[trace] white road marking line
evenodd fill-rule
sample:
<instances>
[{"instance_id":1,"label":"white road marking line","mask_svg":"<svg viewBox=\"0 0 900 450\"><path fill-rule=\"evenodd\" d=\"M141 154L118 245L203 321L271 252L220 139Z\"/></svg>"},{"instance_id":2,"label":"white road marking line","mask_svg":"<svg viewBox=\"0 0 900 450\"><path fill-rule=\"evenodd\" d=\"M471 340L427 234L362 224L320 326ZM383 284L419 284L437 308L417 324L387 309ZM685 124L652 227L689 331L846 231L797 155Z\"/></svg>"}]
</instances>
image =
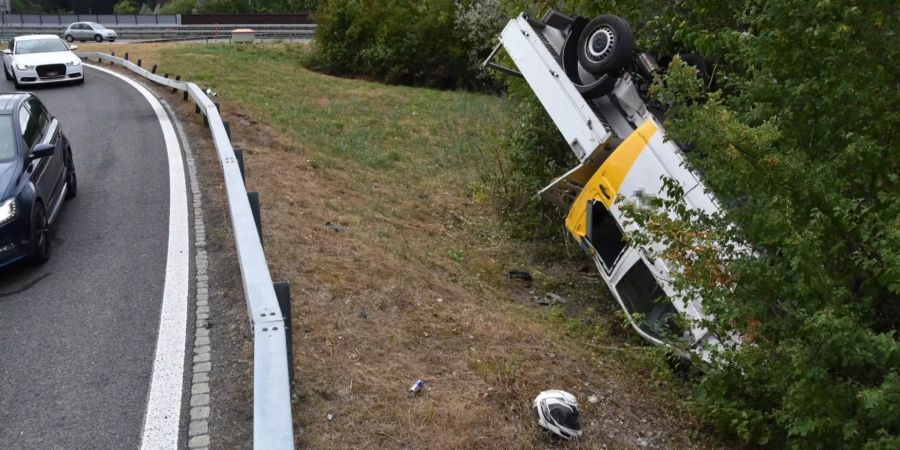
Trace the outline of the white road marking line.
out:
<instances>
[{"instance_id":1,"label":"white road marking line","mask_svg":"<svg viewBox=\"0 0 900 450\"><path fill-rule=\"evenodd\" d=\"M110 74L128 83L144 96L156 114L162 130L167 152L169 179L169 233L165 282L156 350L141 443L141 450L171 449L176 450L178 446L185 362L189 268L189 229L185 172L181 150L173 125L159 101L145 88L131 79L109 70L87 64L84 66Z\"/></svg>"}]
</instances>

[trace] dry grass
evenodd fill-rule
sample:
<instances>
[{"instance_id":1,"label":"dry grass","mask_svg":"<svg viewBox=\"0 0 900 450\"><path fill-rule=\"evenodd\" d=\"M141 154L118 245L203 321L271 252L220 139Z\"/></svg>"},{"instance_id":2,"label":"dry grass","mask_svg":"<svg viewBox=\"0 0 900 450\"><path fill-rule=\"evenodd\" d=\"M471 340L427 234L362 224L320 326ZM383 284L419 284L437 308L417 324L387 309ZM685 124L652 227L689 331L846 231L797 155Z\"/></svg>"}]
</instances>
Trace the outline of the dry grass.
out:
<instances>
[{"instance_id":1,"label":"dry grass","mask_svg":"<svg viewBox=\"0 0 900 450\"><path fill-rule=\"evenodd\" d=\"M279 45L256 47L146 45L104 45L100 47L142 58L219 92L225 118L231 120L235 145L247 149L248 187L261 193L267 255L275 278L292 282L295 303L294 338L298 395L294 402L299 446L313 448L529 448L557 446L538 431L530 415L530 402L541 389L558 388L572 392L583 402L584 439L565 445L570 448L705 447L708 443L676 400L681 387L665 379L644 347L629 345L599 279L578 271L579 258L539 259L532 247L507 239L482 178L496 167L495 150L513 111L503 99L473 94L406 88L324 76L302 68L303 47ZM539 307L529 300L550 287L570 297L567 308ZM505 275L508 270L529 270L537 275L536 287L530 288L510 282ZM426 382L423 394L412 397L406 390L419 377ZM594 394L598 403L585 401Z\"/></svg>"}]
</instances>

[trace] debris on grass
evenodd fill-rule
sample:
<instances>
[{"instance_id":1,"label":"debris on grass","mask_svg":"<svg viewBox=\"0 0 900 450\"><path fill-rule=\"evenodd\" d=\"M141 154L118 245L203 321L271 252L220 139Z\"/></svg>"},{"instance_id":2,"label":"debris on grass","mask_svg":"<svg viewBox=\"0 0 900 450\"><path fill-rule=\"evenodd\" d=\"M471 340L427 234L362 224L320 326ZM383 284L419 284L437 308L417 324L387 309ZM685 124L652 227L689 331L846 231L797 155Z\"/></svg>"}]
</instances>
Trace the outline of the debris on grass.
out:
<instances>
[{"instance_id":1,"label":"debris on grass","mask_svg":"<svg viewBox=\"0 0 900 450\"><path fill-rule=\"evenodd\" d=\"M344 233L348 231L349 231L349 227L340 224L335 222L328 221L327 223L326 221L326 226L330 229L338 233Z\"/></svg>"}]
</instances>

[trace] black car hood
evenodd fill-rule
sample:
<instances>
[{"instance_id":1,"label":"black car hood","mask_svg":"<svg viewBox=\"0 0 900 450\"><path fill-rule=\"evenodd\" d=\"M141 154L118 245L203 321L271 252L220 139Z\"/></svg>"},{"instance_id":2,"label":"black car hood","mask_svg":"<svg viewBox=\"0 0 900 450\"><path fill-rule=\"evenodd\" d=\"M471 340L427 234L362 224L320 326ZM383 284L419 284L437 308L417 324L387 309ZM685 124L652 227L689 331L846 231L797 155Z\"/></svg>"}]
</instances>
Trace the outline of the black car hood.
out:
<instances>
[{"instance_id":1,"label":"black car hood","mask_svg":"<svg viewBox=\"0 0 900 450\"><path fill-rule=\"evenodd\" d=\"M17 183L18 167L19 161L16 159L8 161L0 161L0 201L4 201L13 194Z\"/></svg>"}]
</instances>

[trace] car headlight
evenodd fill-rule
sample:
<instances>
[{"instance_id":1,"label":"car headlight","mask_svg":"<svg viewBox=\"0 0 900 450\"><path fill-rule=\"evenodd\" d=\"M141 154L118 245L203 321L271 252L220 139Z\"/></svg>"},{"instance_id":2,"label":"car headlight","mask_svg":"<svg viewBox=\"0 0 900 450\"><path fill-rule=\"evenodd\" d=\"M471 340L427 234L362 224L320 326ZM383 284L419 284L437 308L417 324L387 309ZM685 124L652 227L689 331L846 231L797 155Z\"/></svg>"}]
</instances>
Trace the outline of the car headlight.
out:
<instances>
[{"instance_id":1,"label":"car headlight","mask_svg":"<svg viewBox=\"0 0 900 450\"><path fill-rule=\"evenodd\" d=\"M10 221L14 218L17 212L17 206L15 198L11 198L1 203L0 204L0 225Z\"/></svg>"},{"instance_id":2,"label":"car headlight","mask_svg":"<svg viewBox=\"0 0 900 450\"><path fill-rule=\"evenodd\" d=\"M16 66L17 69L22 70L29 70L34 68L35 67L34 65L20 64L17 63Z\"/></svg>"},{"instance_id":3,"label":"car headlight","mask_svg":"<svg viewBox=\"0 0 900 450\"><path fill-rule=\"evenodd\" d=\"M69 66L77 66L81 65L81 61L77 59L76 60L67 62L66 65Z\"/></svg>"}]
</instances>

